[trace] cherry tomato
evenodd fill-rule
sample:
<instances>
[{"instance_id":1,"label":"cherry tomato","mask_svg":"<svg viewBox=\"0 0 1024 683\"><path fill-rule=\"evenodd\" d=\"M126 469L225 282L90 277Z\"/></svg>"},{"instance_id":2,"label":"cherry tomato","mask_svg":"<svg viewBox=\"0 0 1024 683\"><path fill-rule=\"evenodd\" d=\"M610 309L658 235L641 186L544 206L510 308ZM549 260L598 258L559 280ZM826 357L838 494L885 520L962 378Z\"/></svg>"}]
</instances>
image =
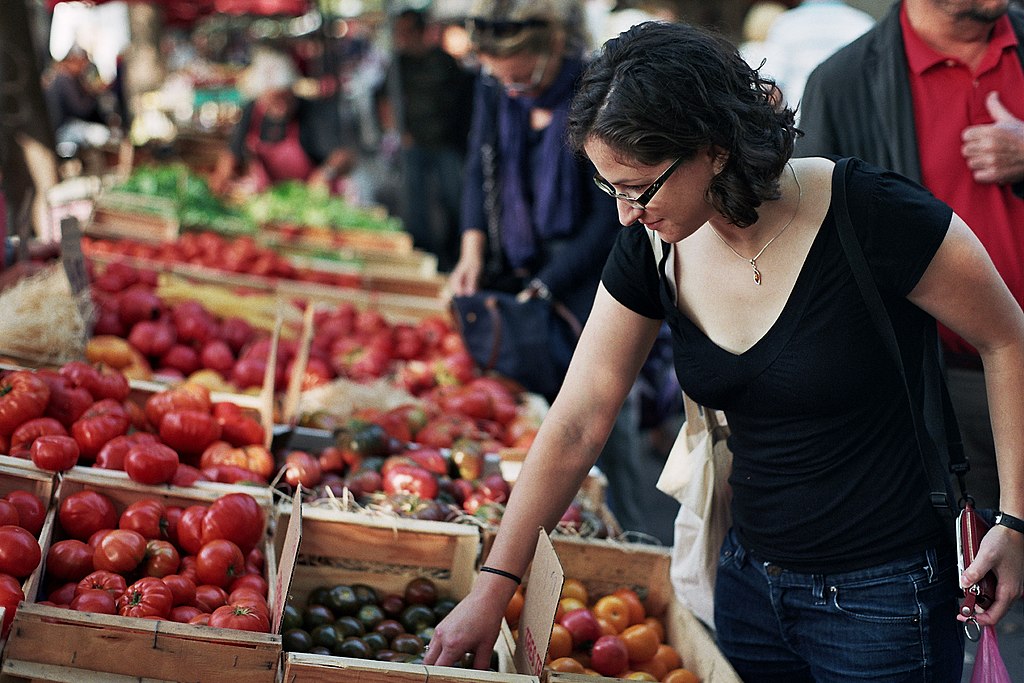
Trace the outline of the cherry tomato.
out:
<instances>
[{"instance_id":1,"label":"cherry tomato","mask_svg":"<svg viewBox=\"0 0 1024 683\"><path fill-rule=\"evenodd\" d=\"M145 443L133 446L126 455L124 463L126 472L133 481L149 485L154 485L169 482L173 477L179 464L178 452L167 446L159 443Z\"/></svg>"},{"instance_id":2,"label":"cherry tomato","mask_svg":"<svg viewBox=\"0 0 1024 683\"><path fill-rule=\"evenodd\" d=\"M146 547L143 573L147 576L162 578L177 571L180 565L180 557L176 548L169 541L155 540L150 540Z\"/></svg>"},{"instance_id":3,"label":"cherry tomato","mask_svg":"<svg viewBox=\"0 0 1024 683\"><path fill-rule=\"evenodd\" d=\"M72 468L77 464L80 455L78 442L73 438L65 435L47 435L38 437L32 444L30 453L32 462L41 469L54 472L62 472Z\"/></svg>"},{"instance_id":4,"label":"cherry tomato","mask_svg":"<svg viewBox=\"0 0 1024 683\"><path fill-rule=\"evenodd\" d=\"M0 527L0 573L9 574L17 578L24 578L33 572L39 564L41 557L41 549L35 537L29 531L19 526L10 525Z\"/></svg>"},{"instance_id":5,"label":"cherry tomato","mask_svg":"<svg viewBox=\"0 0 1024 683\"><path fill-rule=\"evenodd\" d=\"M114 529L104 537L96 547L93 560L95 568L124 574L135 570L143 560L146 553L147 541L142 535L135 531L120 529Z\"/></svg>"},{"instance_id":6,"label":"cherry tomato","mask_svg":"<svg viewBox=\"0 0 1024 683\"><path fill-rule=\"evenodd\" d=\"M202 523L202 540L204 544L216 539L223 539L231 541L237 545L243 553L247 553L256 546L263 537L264 529L264 513L258 502L251 496L245 493L231 493L220 497L210 505Z\"/></svg>"},{"instance_id":7,"label":"cherry tomato","mask_svg":"<svg viewBox=\"0 0 1024 683\"><path fill-rule=\"evenodd\" d=\"M49 576L67 581L79 581L89 574L94 570L93 561L94 549L86 543L73 539L67 539L53 543L47 553L46 572Z\"/></svg>"},{"instance_id":8,"label":"cherry tomato","mask_svg":"<svg viewBox=\"0 0 1024 683\"><path fill-rule=\"evenodd\" d=\"M121 595L125 590L127 586L125 578L121 575L107 570L97 570L89 574L79 581L76 588L76 594L83 591L96 589L104 591L108 593L115 599Z\"/></svg>"},{"instance_id":9,"label":"cherry tomato","mask_svg":"<svg viewBox=\"0 0 1024 683\"><path fill-rule=\"evenodd\" d=\"M245 572L245 558L237 545L230 541L222 539L215 539L204 544L197 555L197 573L199 580L203 583L225 588Z\"/></svg>"},{"instance_id":10,"label":"cherry tomato","mask_svg":"<svg viewBox=\"0 0 1024 683\"><path fill-rule=\"evenodd\" d=\"M46 509L42 501L34 494L25 490L15 490L6 494L4 499L14 505L18 512L19 521L18 525L26 529L35 536L39 535L45 519Z\"/></svg>"},{"instance_id":11,"label":"cherry tomato","mask_svg":"<svg viewBox=\"0 0 1024 683\"><path fill-rule=\"evenodd\" d=\"M127 588L117 601L118 614L123 616L140 617L155 616L165 618L169 615L172 605L173 597L171 591L160 579L152 577L143 577Z\"/></svg>"},{"instance_id":12,"label":"cherry tomato","mask_svg":"<svg viewBox=\"0 0 1024 683\"><path fill-rule=\"evenodd\" d=\"M87 541L93 533L102 529L111 529L116 527L118 517L115 507L109 498L95 491L86 489L69 495L61 502L58 515L61 526L67 535L74 539Z\"/></svg>"},{"instance_id":13,"label":"cherry tomato","mask_svg":"<svg viewBox=\"0 0 1024 683\"><path fill-rule=\"evenodd\" d=\"M31 371L15 371L0 379L0 433L6 436L12 434L18 426L27 421L42 416L50 397L50 389L46 382Z\"/></svg>"}]
</instances>

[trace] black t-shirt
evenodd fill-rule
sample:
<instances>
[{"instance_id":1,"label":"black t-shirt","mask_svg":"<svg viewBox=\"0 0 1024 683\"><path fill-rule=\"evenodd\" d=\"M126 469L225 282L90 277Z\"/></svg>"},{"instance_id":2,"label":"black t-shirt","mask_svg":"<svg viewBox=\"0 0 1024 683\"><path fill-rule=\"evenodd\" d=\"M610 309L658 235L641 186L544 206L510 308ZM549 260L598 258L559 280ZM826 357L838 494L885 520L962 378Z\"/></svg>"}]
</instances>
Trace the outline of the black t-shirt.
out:
<instances>
[{"instance_id":1,"label":"black t-shirt","mask_svg":"<svg viewBox=\"0 0 1024 683\"><path fill-rule=\"evenodd\" d=\"M874 327L840 243L831 206L812 245L790 297L777 321L753 347L738 356L717 346L673 304L667 284L661 287L651 244L643 227L622 230L603 273L603 284L619 302L645 317L667 320L672 331L676 370L683 390L699 403L725 411L731 431L733 511L734 526L742 542L756 557L800 571L835 572L870 566L935 545L944 535L940 518L932 508L906 397L898 371ZM903 177L854 160L847 194L851 219L895 327L904 358L920 358L925 326L933 320L905 298L922 276L945 235L953 212L925 189ZM920 361L908 363L908 380L915 387L921 375Z\"/></svg>"}]
</instances>

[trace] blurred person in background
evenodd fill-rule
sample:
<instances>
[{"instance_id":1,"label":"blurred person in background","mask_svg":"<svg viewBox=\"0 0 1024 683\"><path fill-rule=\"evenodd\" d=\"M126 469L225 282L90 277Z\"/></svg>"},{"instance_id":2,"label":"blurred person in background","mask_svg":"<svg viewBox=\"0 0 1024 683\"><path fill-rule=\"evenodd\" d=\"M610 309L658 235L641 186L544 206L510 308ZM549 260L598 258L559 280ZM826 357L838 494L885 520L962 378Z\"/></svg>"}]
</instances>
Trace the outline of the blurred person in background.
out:
<instances>
[{"instance_id":1,"label":"blurred person in background","mask_svg":"<svg viewBox=\"0 0 1024 683\"><path fill-rule=\"evenodd\" d=\"M896 171L920 183L953 208L975 232L1019 305L1024 306L1024 19L1024 10L1003 0L907 0L896 4L874 29L812 72L805 92L801 127L807 135L796 144L800 155L834 154L857 157ZM986 396L986 377L978 351L949 329L940 327L950 392L971 469L972 493L980 507L998 508L1000 498L990 412Z\"/></svg>"},{"instance_id":2,"label":"blurred person in background","mask_svg":"<svg viewBox=\"0 0 1024 683\"><path fill-rule=\"evenodd\" d=\"M401 213L405 229L413 236L415 246L437 255L441 271L449 272L457 261L459 245L459 215L461 198L463 161L472 110L473 75L461 67L455 58L428 38L426 12L408 8L395 17L392 30L394 55L386 77L376 93L379 117L384 133L397 135L400 142L400 167L402 176Z\"/></svg>"},{"instance_id":3,"label":"blurred person in background","mask_svg":"<svg viewBox=\"0 0 1024 683\"><path fill-rule=\"evenodd\" d=\"M289 180L298 180L337 194L345 192L345 179L357 163L354 133L344 131L337 107L332 99L312 100L298 97L293 90L300 77L294 62L287 54L266 48L258 48L239 85L243 95L250 99L232 133L227 148L219 155L209 182L214 193L225 194L236 182L254 191L261 191L274 184Z\"/></svg>"},{"instance_id":4,"label":"blurred person in background","mask_svg":"<svg viewBox=\"0 0 1024 683\"><path fill-rule=\"evenodd\" d=\"M862 35L874 25L875 21L871 15L849 6L841 0L804 0L799 5L780 14L771 23L762 46L766 60L765 73L774 79L787 104L796 110L799 122L801 101L808 75L818 65L838 50ZM751 63L752 67L757 68L759 63Z\"/></svg>"},{"instance_id":5,"label":"blurred person in background","mask_svg":"<svg viewBox=\"0 0 1024 683\"><path fill-rule=\"evenodd\" d=\"M741 56L752 68L760 68L762 62L766 63L778 61L772 56L773 51L771 46L767 44L767 37L770 29L777 18L788 9L784 4L775 0L760 0L749 7L745 15L742 27L742 41L738 47Z\"/></svg>"},{"instance_id":6,"label":"blurred person in background","mask_svg":"<svg viewBox=\"0 0 1024 683\"><path fill-rule=\"evenodd\" d=\"M73 46L64 58L55 63L43 79L44 98L56 140L58 154L64 157L72 157L80 146L98 147L106 143L111 137L109 125L115 123L101 105L101 96L106 89L99 79L94 66L85 50L78 46Z\"/></svg>"}]
</instances>

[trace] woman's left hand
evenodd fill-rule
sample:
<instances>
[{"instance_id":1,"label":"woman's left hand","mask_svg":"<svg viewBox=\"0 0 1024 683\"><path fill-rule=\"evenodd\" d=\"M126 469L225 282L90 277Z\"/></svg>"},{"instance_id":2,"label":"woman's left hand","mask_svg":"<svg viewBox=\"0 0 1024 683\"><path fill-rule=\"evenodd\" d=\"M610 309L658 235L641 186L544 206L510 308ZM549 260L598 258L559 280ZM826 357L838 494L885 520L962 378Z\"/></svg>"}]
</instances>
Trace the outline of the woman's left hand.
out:
<instances>
[{"instance_id":1,"label":"woman's left hand","mask_svg":"<svg viewBox=\"0 0 1024 683\"><path fill-rule=\"evenodd\" d=\"M963 589L980 581L989 570L993 570L997 578L995 599L991 606L983 611L978 611L976 618L978 624L982 626L991 626L996 624L1008 611L1012 605L1024 592L1024 535L1001 525L996 525L983 537L976 560L961 574L960 584ZM966 621L965 617L958 615L960 621Z\"/></svg>"}]
</instances>

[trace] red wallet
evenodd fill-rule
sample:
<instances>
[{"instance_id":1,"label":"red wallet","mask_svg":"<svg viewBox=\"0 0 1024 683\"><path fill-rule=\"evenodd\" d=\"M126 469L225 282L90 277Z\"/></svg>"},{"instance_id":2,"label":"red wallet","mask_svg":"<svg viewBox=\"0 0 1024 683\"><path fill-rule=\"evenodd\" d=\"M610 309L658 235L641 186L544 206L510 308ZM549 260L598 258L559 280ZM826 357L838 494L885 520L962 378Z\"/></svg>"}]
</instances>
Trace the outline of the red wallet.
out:
<instances>
[{"instance_id":1,"label":"red wallet","mask_svg":"<svg viewBox=\"0 0 1024 683\"><path fill-rule=\"evenodd\" d=\"M974 562L983 536L990 528L989 524L979 515L973 505L973 501L968 500L958 516L956 524L957 536L958 566L961 573ZM996 577L990 570L980 581L964 590L964 601L960 609L962 615L969 618L975 616L976 608L987 609L995 599Z\"/></svg>"}]
</instances>

